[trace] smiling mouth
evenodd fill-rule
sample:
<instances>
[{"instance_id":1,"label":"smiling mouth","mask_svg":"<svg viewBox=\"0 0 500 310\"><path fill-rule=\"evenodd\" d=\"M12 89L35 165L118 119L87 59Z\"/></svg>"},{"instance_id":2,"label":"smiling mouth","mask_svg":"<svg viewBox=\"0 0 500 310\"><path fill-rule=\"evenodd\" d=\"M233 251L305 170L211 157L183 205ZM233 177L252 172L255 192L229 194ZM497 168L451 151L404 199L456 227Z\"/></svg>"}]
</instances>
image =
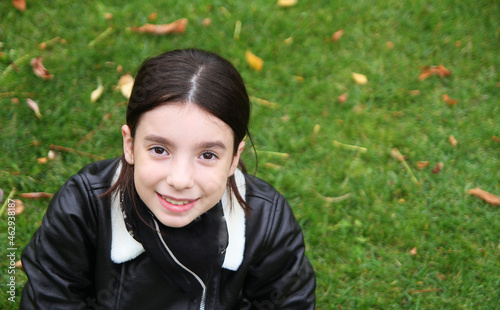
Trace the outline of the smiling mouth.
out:
<instances>
[{"instance_id":1,"label":"smiling mouth","mask_svg":"<svg viewBox=\"0 0 500 310\"><path fill-rule=\"evenodd\" d=\"M194 200L177 200L164 196L160 194L161 197L168 202L174 205L182 206L187 204L193 201Z\"/></svg>"}]
</instances>

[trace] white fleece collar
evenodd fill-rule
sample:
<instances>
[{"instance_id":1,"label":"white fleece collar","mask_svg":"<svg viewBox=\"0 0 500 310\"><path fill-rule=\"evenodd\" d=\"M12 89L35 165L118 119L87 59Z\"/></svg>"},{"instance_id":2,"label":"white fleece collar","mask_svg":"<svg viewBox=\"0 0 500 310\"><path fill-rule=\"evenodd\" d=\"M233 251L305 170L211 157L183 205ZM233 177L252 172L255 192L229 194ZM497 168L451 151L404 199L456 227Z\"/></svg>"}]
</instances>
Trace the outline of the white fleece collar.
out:
<instances>
[{"instance_id":1,"label":"white fleece collar","mask_svg":"<svg viewBox=\"0 0 500 310\"><path fill-rule=\"evenodd\" d=\"M222 198L223 213L225 218L228 231L228 246L226 250L225 257L222 267L229 270L236 271L242 263L245 246L245 214L243 209L232 192L231 200L233 204L232 209L229 197L226 190ZM142 245L129 234L126 228L120 204L120 200L118 195L112 196L111 209L112 234L111 253L111 260L118 264L126 262L136 258L145 251ZM241 197L245 197L246 191L245 178L242 172L238 168L235 172L235 180ZM121 168L121 162L113 176L112 185L117 181Z\"/></svg>"}]
</instances>

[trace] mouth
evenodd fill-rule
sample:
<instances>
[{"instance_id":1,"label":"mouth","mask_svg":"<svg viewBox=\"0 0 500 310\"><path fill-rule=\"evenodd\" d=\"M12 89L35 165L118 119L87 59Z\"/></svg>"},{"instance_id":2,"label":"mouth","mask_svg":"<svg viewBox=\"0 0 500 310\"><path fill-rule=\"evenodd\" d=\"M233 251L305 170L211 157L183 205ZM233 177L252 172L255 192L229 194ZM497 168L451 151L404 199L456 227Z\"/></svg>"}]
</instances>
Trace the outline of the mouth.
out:
<instances>
[{"instance_id":1,"label":"mouth","mask_svg":"<svg viewBox=\"0 0 500 310\"><path fill-rule=\"evenodd\" d=\"M186 212L192 209L195 205L198 200L199 199L178 199L162 195L158 193L157 193L160 203L163 207L169 211L177 213L181 213Z\"/></svg>"}]
</instances>

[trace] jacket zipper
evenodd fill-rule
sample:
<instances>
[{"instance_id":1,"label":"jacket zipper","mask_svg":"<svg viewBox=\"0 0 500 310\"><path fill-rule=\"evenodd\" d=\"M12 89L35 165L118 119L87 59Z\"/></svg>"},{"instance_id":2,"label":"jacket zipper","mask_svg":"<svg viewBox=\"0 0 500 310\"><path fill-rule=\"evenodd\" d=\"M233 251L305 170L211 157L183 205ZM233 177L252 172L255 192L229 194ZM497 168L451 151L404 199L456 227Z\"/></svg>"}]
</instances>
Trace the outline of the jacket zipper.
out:
<instances>
[{"instance_id":1,"label":"jacket zipper","mask_svg":"<svg viewBox=\"0 0 500 310\"><path fill-rule=\"evenodd\" d=\"M200 310L204 310L205 309L206 297L206 286L202 279L196 274L180 262L171 251L165 242L163 238L159 229L159 225L153 217L153 221L155 225L156 231L163 245L176 264L178 264L178 265L189 273L199 282L203 289L202 294L202 296L200 304Z\"/></svg>"}]
</instances>

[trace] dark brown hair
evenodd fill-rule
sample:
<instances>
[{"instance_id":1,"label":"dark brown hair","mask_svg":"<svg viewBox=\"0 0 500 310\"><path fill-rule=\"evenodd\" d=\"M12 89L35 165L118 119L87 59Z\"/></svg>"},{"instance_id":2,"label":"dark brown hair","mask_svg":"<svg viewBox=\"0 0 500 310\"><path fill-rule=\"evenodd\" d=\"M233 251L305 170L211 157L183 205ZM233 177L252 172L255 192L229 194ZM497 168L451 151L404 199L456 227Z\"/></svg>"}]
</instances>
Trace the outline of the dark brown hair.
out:
<instances>
[{"instance_id":1,"label":"dark brown hair","mask_svg":"<svg viewBox=\"0 0 500 310\"><path fill-rule=\"evenodd\" d=\"M226 123L232 130L234 134L234 155L236 155L239 143L247 136L251 140L248 128L250 113L250 101L243 80L239 73L231 63L217 54L197 49L183 49L170 51L155 57L146 59L139 68L128 104L126 115L126 122L130 129L132 138L134 138L137 127L143 114L159 106L172 103L189 103L194 104ZM136 193L134 182L134 166L129 164L122 155L121 160L122 167L120 174L115 184L108 190L106 194L125 193ZM237 188L234 175L228 178L227 190L229 194L233 193L247 215L251 209L241 196ZM244 172L245 168L240 159L240 166Z\"/></svg>"}]
</instances>

